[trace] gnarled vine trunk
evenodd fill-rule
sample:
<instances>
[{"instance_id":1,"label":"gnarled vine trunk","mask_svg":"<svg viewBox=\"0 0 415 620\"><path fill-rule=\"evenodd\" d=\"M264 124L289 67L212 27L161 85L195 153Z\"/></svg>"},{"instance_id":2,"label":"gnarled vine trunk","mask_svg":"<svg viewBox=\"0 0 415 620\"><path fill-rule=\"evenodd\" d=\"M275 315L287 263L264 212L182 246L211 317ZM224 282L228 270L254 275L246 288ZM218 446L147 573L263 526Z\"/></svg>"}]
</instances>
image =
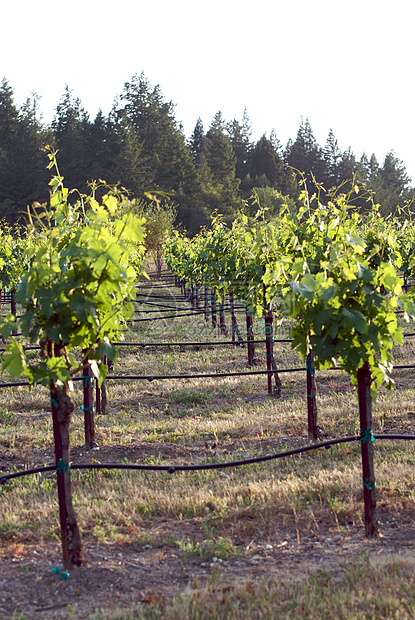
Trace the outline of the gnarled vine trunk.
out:
<instances>
[{"instance_id":1,"label":"gnarled vine trunk","mask_svg":"<svg viewBox=\"0 0 415 620\"><path fill-rule=\"evenodd\" d=\"M60 521L64 571L68 571L75 566L82 565L82 542L72 501L70 465L70 428L71 416L74 409L74 405L69 395L69 385L66 381L59 389L51 380L50 388L56 464Z\"/></svg>"},{"instance_id":2,"label":"gnarled vine trunk","mask_svg":"<svg viewBox=\"0 0 415 620\"><path fill-rule=\"evenodd\" d=\"M374 467L374 453L372 427L372 405L371 382L371 369L367 361L363 365L357 372L357 384L360 422L362 439L361 444L363 488L365 521L365 531L366 537L373 538L378 535L378 524L376 514L376 497Z\"/></svg>"}]
</instances>

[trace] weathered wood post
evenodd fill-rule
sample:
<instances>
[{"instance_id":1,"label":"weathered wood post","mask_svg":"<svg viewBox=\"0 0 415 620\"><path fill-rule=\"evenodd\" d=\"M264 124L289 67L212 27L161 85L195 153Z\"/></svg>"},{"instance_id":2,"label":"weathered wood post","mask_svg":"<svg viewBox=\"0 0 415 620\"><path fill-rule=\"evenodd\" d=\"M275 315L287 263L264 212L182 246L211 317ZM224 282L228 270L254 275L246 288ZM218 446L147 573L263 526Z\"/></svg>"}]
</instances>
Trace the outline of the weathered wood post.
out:
<instances>
[{"instance_id":1,"label":"weathered wood post","mask_svg":"<svg viewBox=\"0 0 415 620\"><path fill-rule=\"evenodd\" d=\"M209 296L208 298L209 292L209 288L205 286L204 289L204 313L205 321L208 322L209 318Z\"/></svg>"},{"instance_id":2,"label":"weathered wood post","mask_svg":"<svg viewBox=\"0 0 415 620\"><path fill-rule=\"evenodd\" d=\"M16 321L17 318L17 311L15 295L16 295L16 290L15 288L10 291L10 299L11 313L14 317ZM17 334L17 330L13 330L12 333L13 335Z\"/></svg>"},{"instance_id":3,"label":"weathered wood post","mask_svg":"<svg viewBox=\"0 0 415 620\"><path fill-rule=\"evenodd\" d=\"M95 419L94 396L94 378L90 364L88 363L88 359L86 359L83 366L83 404L85 436L85 449L90 450L96 445L95 436Z\"/></svg>"},{"instance_id":4,"label":"weathered wood post","mask_svg":"<svg viewBox=\"0 0 415 620\"><path fill-rule=\"evenodd\" d=\"M246 318L247 340L248 364L249 367L256 363L255 350L253 328L253 318L251 314L249 314L246 307Z\"/></svg>"},{"instance_id":5,"label":"weathered wood post","mask_svg":"<svg viewBox=\"0 0 415 620\"><path fill-rule=\"evenodd\" d=\"M212 288L211 293L211 316L212 328L216 328L217 323L216 306L216 294L214 290Z\"/></svg>"},{"instance_id":6,"label":"weathered wood post","mask_svg":"<svg viewBox=\"0 0 415 620\"><path fill-rule=\"evenodd\" d=\"M240 332L235 312L234 294L231 289L229 292L229 300L231 316L232 336L232 342L236 343L236 336L238 339L238 343L243 347L243 339Z\"/></svg>"},{"instance_id":7,"label":"weathered wood post","mask_svg":"<svg viewBox=\"0 0 415 620\"><path fill-rule=\"evenodd\" d=\"M220 302L219 311L219 319L220 331L222 335L228 335L228 330L226 325L225 312L225 296L223 293L221 304Z\"/></svg>"},{"instance_id":8,"label":"weathered wood post","mask_svg":"<svg viewBox=\"0 0 415 620\"><path fill-rule=\"evenodd\" d=\"M365 524L365 536L372 539L378 535L378 524L376 514L376 499L374 465L374 448L373 444L374 438L372 431L372 405L371 382L371 369L367 360L357 372L357 383L359 412L361 431L361 446L363 489Z\"/></svg>"},{"instance_id":9,"label":"weathered wood post","mask_svg":"<svg viewBox=\"0 0 415 620\"><path fill-rule=\"evenodd\" d=\"M317 423L317 406L316 395L315 372L313 357L313 353L311 352L307 355L306 364L307 392L308 429L308 438L314 441L321 437Z\"/></svg>"},{"instance_id":10,"label":"weathered wood post","mask_svg":"<svg viewBox=\"0 0 415 620\"><path fill-rule=\"evenodd\" d=\"M50 386L55 453L59 508L63 561L64 570L68 571L75 566L81 565L83 560L82 555L82 545L80 532L77 523L72 501L70 467L70 452L69 429L74 406L68 394L70 386L65 382L62 390L57 388L52 380Z\"/></svg>"}]
</instances>

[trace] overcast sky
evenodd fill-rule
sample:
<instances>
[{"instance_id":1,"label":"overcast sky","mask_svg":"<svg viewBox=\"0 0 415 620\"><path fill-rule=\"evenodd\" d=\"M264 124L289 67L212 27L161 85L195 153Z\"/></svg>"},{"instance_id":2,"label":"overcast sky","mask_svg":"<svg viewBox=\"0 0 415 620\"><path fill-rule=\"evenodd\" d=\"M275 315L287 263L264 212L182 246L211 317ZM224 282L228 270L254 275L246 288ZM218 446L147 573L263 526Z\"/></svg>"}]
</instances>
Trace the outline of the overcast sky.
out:
<instances>
[{"instance_id":1,"label":"overcast sky","mask_svg":"<svg viewBox=\"0 0 415 620\"><path fill-rule=\"evenodd\" d=\"M5 77L14 90L16 106L20 106L33 90L40 95L44 121L49 123L67 84L94 120L99 107L107 115L114 100L134 74L144 72L152 85L159 84L166 99L174 101L177 120L182 122L186 136L190 136L200 115L207 130L216 111L221 110L225 120L241 119L246 106L257 139L274 128L284 146L289 138L295 139L301 117L308 117L317 140L323 147L331 127L343 151L350 145L356 157L374 152L381 164L386 153L392 149L404 162L415 186L415 146L413 90L414 63L413 38L415 3L411 0L384 2L380 0L298 0L294 2L275 0L211 0L207 3L193 0L117 0L72 0L68 2L53 0L21 0L17 2L1 1L0 78Z\"/></svg>"}]
</instances>

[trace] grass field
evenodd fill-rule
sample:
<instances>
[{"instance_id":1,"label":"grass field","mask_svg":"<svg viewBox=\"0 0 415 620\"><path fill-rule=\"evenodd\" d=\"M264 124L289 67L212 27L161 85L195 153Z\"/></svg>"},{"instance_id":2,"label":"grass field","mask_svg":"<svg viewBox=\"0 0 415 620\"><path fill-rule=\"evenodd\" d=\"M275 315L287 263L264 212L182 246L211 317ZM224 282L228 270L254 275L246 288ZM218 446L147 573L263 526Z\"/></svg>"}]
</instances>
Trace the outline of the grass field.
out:
<instances>
[{"instance_id":1,"label":"grass field","mask_svg":"<svg viewBox=\"0 0 415 620\"><path fill-rule=\"evenodd\" d=\"M30 476L3 485L0 497L0 617L31 618L411 618L415 617L414 537L415 443L408 441L377 441L374 448L380 537L372 542L364 539L360 446L357 442L309 452L298 456L225 470L169 474L110 470L72 471L75 506L85 545L85 564L64 581L50 571L61 562L56 487L54 475ZM76 411L72 426L72 462L131 462L154 464L198 464L247 458L308 445L305 372L281 374L282 398L268 397L266 376L256 376L153 381L107 380L108 414L96 417L98 449L87 453L83 448L82 392L75 386ZM115 369L116 374L156 375L247 371L247 348L226 345L206 347L156 346L157 342L229 341L199 315L194 316L137 323L126 333L125 340L153 345L120 347ZM0 472L54 463L51 420L47 391L42 387L0 389ZM317 372L319 423L324 439L359 433L356 393L347 376L338 371ZM414 370L395 370L395 390L381 389L374 411L374 432L415 434ZM275 344L275 360L281 369L301 366L298 355L286 344ZM395 352L396 364L415 363L415 338L408 338ZM265 344L257 344L258 369L265 369ZM263 325L256 320L255 336L261 339ZM170 306L179 290L170 288ZM238 314L242 334L245 330L243 314ZM287 336L287 325L276 335Z\"/></svg>"}]
</instances>

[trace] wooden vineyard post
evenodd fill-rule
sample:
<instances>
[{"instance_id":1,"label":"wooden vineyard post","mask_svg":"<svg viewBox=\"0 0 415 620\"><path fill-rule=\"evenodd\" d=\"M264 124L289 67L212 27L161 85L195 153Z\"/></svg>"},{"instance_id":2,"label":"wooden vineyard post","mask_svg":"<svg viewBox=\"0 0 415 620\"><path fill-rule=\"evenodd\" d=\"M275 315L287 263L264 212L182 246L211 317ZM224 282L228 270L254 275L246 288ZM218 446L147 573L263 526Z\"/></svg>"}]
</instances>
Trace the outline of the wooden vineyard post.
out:
<instances>
[{"instance_id":1,"label":"wooden vineyard post","mask_svg":"<svg viewBox=\"0 0 415 620\"><path fill-rule=\"evenodd\" d=\"M94 378L91 367L86 359L83 368L83 406L84 416L85 438L85 449L90 450L96 446L95 435L95 420L94 397Z\"/></svg>"},{"instance_id":2,"label":"wooden vineyard post","mask_svg":"<svg viewBox=\"0 0 415 620\"><path fill-rule=\"evenodd\" d=\"M72 501L70 467L70 453L69 432L71 417L74 406L68 394L69 388L68 384L64 382L64 389L58 390L52 381L50 385L55 452L57 482L63 562L64 571L68 571L75 566L80 566L82 562L82 545L80 532L77 523Z\"/></svg>"},{"instance_id":3,"label":"wooden vineyard post","mask_svg":"<svg viewBox=\"0 0 415 620\"><path fill-rule=\"evenodd\" d=\"M96 379L96 413L100 415L105 415L107 412L107 398L106 385L105 381L102 382L100 387ZM107 359L104 355L102 359L103 364L107 364Z\"/></svg>"},{"instance_id":4,"label":"wooden vineyard post","mask_svg":"<svg viewBox=\"0 0 415 620\"><path fill-rule=\"evenodd\" d=\"M216 294L214 290L212 288L211 293L211 314L212 328L216 328L217 323L216 312Z\"/></svg>"},{"instance_id":5,"label":"wooden vineyard post","mask_svg":"<svg viewBox=\"0 0 415 620\"><path fill-rule=\"evenodd\" d=\"M247 339L248 362L248 366L251 367L256 362L254 341L253 326L253 319L252 315L248 313L246 308L246 317Z\"/></svg>"},{"instance_id":6,"label":"wooden vineyard post","mask_svg":"<svg viewBox=\"0 0 415 620\"><path fill-rule=\"evenodd\" d=\"M189 289L190 294L189 298L192 310L194 310L196 309L195 300L195 291L194 286L192 281L190 284L190 291Z\"/></svg>"},{"instance_id":7,"label":"wooden vineyard post","mask_svg":"<svg viewBox=\"0 0 415 620\"><path fill-rule=\"evenodd\" d=\"M265 325L266 351L267 371L274 370L274 374L269 372L267 376L268 382L268 394L271 396L281 396L281 381L278 375L273 353L273 314L271 309L267 307L265 314ZM274 375L275 385L273 389L272 385L272 378Z\"/></svg>"},{"instance_id":8,"label":"wooden vineyard post","mask_svg":"<svg viewBox=\"0 0 415 620\"><path fill-rule=\"evenodd\" d=\"M232 342L236 342L236 335L239 343L243 346L243 339L240 332L237 321L235 312L234 297L233 290L229 290L229 300L231 316L232 336Z\"/></svg>"},{"instance_id":9,"label":"wooden vineyard post","mask_svg":"<svg viewBox=\"0 0 415 620\"><path fill-rule=\"evenodd\" d=\"M231 328L232 326L231 334L231 338L232 342L235 342L236 338L235 339L237 326L236 320L234 304L234 297L233 292L231 289L229 292L229 300L231 316Z\"/></svg>"},{"instance_id":10,"label":"wooden vineyard post","mask_svg":"<svg viewBox=\"0 0 415 620\"><path fill-rule=\"evenodd\" d=\"M313 354L311 351L307 356L306 363L307 391L308 428L308 438L311 440L317 440L320 435L319 429L317 423L317 407L316 396L315 373Z\"/></svg>"},{"instance_id":11,"label":"wooden vineyard post","mask_svg":"<svg viewBox=\"0 0 415 620\"><path fill-rule=\"evenodd\" d=\"M376 497L374 467L374 450L373 443L374 439L372 431L372 405L371 382L371 370L367 360L357 372L357 381L359 412L361 431L361 444L362 466L363 488L365 523L365 536L372 539L378 535L378 526L376 514Z\"/></svg>"},{"instance_id":12,"label":"wooden vineyard post","mask_svg":"<svg viewBox=\"0 0 415 620\"><path fill-rule=\"evenodd\" d=\"M208 287L204 287L204 313L205 321L208 322L209 318L209 301L208 294L209 296L209 291Z\"/></svg>"},{"instance_id":13,"label":"wooden vineyard post","mask_svg":"<svg viewBox=\"0 0 415 620\"><path fill-rule=\"evenodd\" d=\"M226 325L225 314L225 296L223 296L222 300L219 307L219 317L220 331L222 335L228 335L228 330Z\"/></svg>"},{"instance_id":14,"label":"wooden vineyard post","mask_svg":"<svg viewBox=\"0 0 415 620\"><path fill-rule=\"evenodd\" d=\"M98 379L95 379L95 395L96 409L96 413L97 415L101 415L102 413L101 398L101 391L99 385Z\"/></svg>"},{"instance_id":15,"label":"wooden vineyard post","mask_svg":"<svg viewBox=\"0 0 415 620\"><path fill-rule=\"evenodd\" d=\"M16 303L15 296L17 291L15 290L17 289L12 289L10 292L10 297L11 313L15 318L16 321L17 313ZM14 335L17 333L16 330L13 330L12 334Z\"/></svg>"}]
</instances>

